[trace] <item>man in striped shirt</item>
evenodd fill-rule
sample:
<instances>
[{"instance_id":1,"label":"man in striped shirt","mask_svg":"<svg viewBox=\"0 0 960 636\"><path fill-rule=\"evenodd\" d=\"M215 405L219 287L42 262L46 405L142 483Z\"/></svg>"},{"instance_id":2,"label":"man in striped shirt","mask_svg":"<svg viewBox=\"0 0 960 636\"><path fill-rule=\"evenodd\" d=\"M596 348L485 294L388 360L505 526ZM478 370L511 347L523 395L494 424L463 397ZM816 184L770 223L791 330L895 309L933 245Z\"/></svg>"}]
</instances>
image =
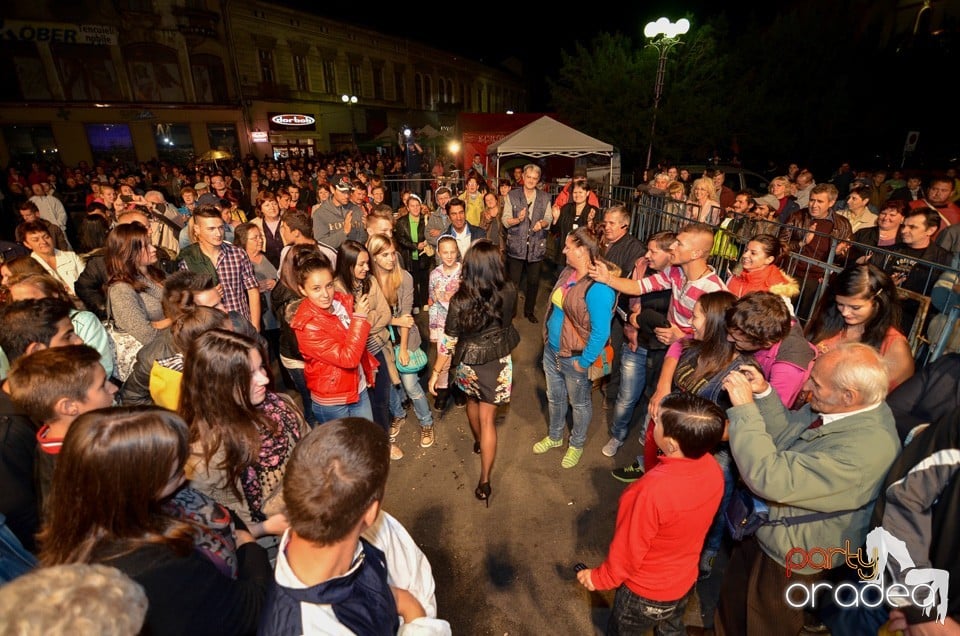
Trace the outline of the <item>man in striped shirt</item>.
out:
<instances>
[{"instance_id":1,"label":"man in striped shirt","mask_svg":"<svg viewBox=\"0 0 960 636\"><path fill-rule=\"evenodd\" d=\"M703 294L726 289L725 285L707 261L713 244L713 230L705 224L691 224L681 228L671 248L671 264L664 271L638 281L630 278L613 278L604 264L599 262L591 267L589 274L593 278L610 286L617 291L631 295L639 295L655 291L670 289L672 296L667 318L670 324L655 330L658 339L667 346L684 336L692 333L691 319L695 303Z\"/></svg>"}]
</instances>

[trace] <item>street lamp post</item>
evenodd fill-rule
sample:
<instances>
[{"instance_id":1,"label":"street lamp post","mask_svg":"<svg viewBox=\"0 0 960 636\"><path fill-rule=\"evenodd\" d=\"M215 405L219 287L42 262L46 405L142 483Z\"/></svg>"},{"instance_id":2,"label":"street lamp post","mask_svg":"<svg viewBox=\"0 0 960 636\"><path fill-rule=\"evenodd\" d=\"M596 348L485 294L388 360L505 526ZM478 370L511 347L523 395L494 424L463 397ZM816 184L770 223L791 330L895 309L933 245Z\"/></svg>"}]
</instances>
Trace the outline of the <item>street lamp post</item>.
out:
<instances>
[{"instance_id":1,"label":"street lamp post","mask_svg":"<svg viewBox=\"0 0 960 636\"><path fill-rule=\"evenodd\" d=\"M644 29L644 34L650 41L648 45L653 47L658 51L659 56L655 87L653 112L645 171L645 175L648 179L652 156L652 150L659 105L663 87L666 61L668 53L673 47L680 43L679 36L688 33L690 26L689 20L682 18L674 23L662 16L654 22L648 23Z\"/></svg>"},{"instance_id":2,"label":"street lamp post","mask_svg":"<svg viewBox=\"0 0 960 636\"><path fill-rule=\"evenodd\" d=\"M356 129L354 119L353 106L357 104L358 100L357 96L344 94L340 97L343 103L347 104L350 118L353 148L356 150L358 146L357 145Z\"/></svg>"}]
</instances>

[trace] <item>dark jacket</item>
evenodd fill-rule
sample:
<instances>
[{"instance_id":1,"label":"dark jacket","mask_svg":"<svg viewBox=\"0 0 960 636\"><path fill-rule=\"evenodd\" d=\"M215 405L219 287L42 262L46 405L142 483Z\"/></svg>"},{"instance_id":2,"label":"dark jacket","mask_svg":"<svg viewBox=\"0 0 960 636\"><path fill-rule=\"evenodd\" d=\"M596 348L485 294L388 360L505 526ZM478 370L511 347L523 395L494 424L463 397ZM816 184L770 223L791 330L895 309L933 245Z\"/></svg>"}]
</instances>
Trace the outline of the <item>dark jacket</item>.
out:
<instances>
[{"instance_id":1,"label":"dark jacket","mask_svg":"<svg viewBox=\"0 0 960 636\"><path fill-rule=\"evenodd\" d=\"M153 404L149 388L151 370L155 361L175 355L177 351L173 343L172 335L169 328L160 331L156 337L137 352L136 361L130 374L124 382L119 393L120 403L124 405L148 405Z\"/></svg>"},{"instance_id":2,"label":"dark jacket","mask_svg":"<svg viewBox=\"0 0 960 636\"><path fill-rule=\"evenodd\" d=\"M102 320L106 318L106 295L104 287L108 279L106 260L101 250L90 255L86 260L85 267L78 277L75 283L75 292L78 298L83 302L87 309L95 314Z\"/></svg>"},{"instance_id":3,"label":"dark jacket","mask_svg":"<svg viewBox=\"0 0 960 636\"><path fill-rule=\"evenodd\" d=\"M909 554L918 568L933 568L948 571L951 583L960 580L960 534L956 525L960 508L960 464L947 458L960 452L960 413L955 406L946 416L934 422L905 447L888 472L871 519L870 528L882 526L886 531L905 543ZM924 616L921 610L912 605L902 608L910 624L928 622L937 618L936 605L929 616ZM947 603L947 615L960 622L960 595L953 593L943 600ZM888 577L899 583L903 582L902 570L899 576ZM951 395L956 399L957 389L955 383ZM887 568L889 573L897 568Z\"/></svg>"},{"instance_id":4,"label":"dark jacket","mask_svg":"<svg viewBox=\"0 0 960 636\"><path fill-rule=\"evenodd\" d=\"M39 519L38 500L34 482L35 461L37 448L35 427L26 415L14 406L8 394L0 389L0 485L0 513L6 516L8 527L28 551L36 552L37 548L34 536L39 529Z\"/></svg>"},{"instance_id":5,"label":"dark jacket","mask_svg":"<svg viewBox=\"0 0 960 636\"><path fill-rule=\"evenodd\" d=\"M888 395L887 402L894 414L898 433L902 442L916 425L940 421L952 413L960 413L960 353L953 353L942 356L934 362L920 369Z\"/></svg>"},{"instance_id":6,"label":"dark jacket","mask_svg":"<svg viewBox=\"0 0 960 636\"><path fill-rule=\"evenodd\" d=\"M509 354L519 343L520 337L512 323L516 313L517 289L508 281L501 292L502 304L502 312L500 316L494 317L482 328L475 332L461 332L460 315L457 305L451 302L444 329L447 335L457 340L450 368L454 370L459 363L477 365L499 359Z\"/></svg>"},{"instance_id":7,"label":"dark jacket","mask_svg":"<svg viewBox=\"0 0 960 636\"><path fill-rule=\"evenodd\" d=\"M146 545L120 557L102 560L103 564L115 567L144 587L148 602L145 631L155 635L169 634L216 635L239 634L255 634L272 577L272 573L265 549L253 541L237 549L238 579L228 579L213 563L195 550L184 557L178 556L165 545Z\"/></svg>"},{"instance_id":8,"label":"dark jacket","mask_svg":"<svg viewBox=\"0 0 960 636\"><path fill-rule=\"evenodd\" d=\"M417 225L417 241L413 241L410 229L409 215L401 216L396 220L394 234L405 268L412 272L415 269L429 269L433 267L434 257L420 253L415 261L412 257L413 253L418 251L417 243L427 239L427 225L424 215L421 213Z\"/></svg>"}]
</instances>

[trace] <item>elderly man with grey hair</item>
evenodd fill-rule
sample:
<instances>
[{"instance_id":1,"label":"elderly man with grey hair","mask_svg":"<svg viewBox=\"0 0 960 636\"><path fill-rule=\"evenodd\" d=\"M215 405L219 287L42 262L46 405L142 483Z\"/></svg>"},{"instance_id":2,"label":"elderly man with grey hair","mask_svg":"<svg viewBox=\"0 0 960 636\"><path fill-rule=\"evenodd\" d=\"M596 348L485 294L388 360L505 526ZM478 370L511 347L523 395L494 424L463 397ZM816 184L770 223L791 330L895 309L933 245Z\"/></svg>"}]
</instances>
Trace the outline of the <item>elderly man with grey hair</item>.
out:
<instances>
[{"instance_id":1,"label":"elderly man with grey hair","mask_svg":"<svg viewBox=\"0 0 960 636\"><path fill-rule=\"evenodd\" d=\"M894 418L885 401L889 377L878 351L859 342L840 346L817 359L804 389L810 392L809 402L797 411L788 411L756 368L745 364L722 380L733 406L728 411L730 449L744 482L756 499L768 506L770 523L735 547L723 583L716 619L716 634L798 634L805 625L803 595L792 588L799 585L812 595L812 587L829 578L828 570L845 566L846 545L855 551L865 540L872 509L886 474L901 449Z\"/></svg>"}]
</instances>

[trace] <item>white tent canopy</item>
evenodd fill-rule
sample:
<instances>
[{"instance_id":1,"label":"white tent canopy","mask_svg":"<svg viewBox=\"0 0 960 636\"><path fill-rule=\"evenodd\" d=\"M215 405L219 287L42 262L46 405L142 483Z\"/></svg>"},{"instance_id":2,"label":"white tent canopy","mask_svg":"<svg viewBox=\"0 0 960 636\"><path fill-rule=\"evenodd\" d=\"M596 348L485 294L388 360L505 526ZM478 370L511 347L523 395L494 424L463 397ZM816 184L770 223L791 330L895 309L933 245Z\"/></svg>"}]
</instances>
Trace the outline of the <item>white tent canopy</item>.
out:
<instances>
[{"instance_id":1,"label":"white tent canopy","mask_svg":"<svg viewBox=\"0 0 960 636\"><path fill-rule=\"evenodd\" d=\"M487 147L487 155L497 157L497 174L499 174L500 158L509 155L520 155L538 158L555 155L575 158L586 155L596 154L610 157L610 182L612 186L614 149L612 145L593 138L548 116L544 116L510 134Z\"/></svg>"}]
</instances>

